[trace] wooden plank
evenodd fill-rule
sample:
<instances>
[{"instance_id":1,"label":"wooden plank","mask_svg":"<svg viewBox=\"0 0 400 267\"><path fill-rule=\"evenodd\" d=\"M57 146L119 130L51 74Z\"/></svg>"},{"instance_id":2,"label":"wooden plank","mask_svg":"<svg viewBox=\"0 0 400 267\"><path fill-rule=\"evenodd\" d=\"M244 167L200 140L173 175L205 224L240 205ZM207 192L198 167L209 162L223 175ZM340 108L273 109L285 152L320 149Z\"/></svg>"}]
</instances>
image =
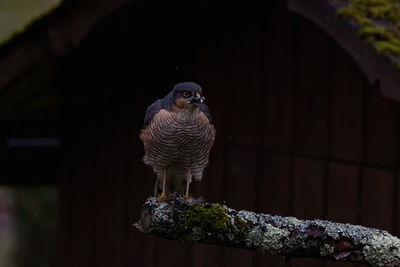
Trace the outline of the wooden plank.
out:
<instances>
[{"instance_id":1,"label":"wooden plank","mask_svg":"<svg viewBox=\"0 0 400 267\"><path fill-rule=\"evenodd\" d=\"M107 120L99 127L97 136L96 145L95 160L91 175L95 177L96 181L96 198L97 232L96 236L98 241L96 258L97 257L96 265L100 267L113 265L122 266L124 261L124 238L127 228L131 223L126 220L125 206L129 204L124 201L126 192L125 187L125 179L124 175L128 169L124 162L129 158L130 152L126 148L126 136L123 130L125 121L113 119L114 120Z\"/></svg>"},{"instance_id":2,"label":"wooden plank","mask_svg":"<svg viewBox=\"0 0 400 267\"><path fill-rule=\"evenodd\" d=\"M258 145L260 141L259 131L261 127L259 122L260 116L260 99L263 93L260 82L261 80L261 64L264 59L261 55L261 43L259 38L259 30L253 24L253 28L249 28L242 32L238 30L237 34L235 39L231 40L232 51L232 55L230 67L230 80L229 87L230 106L231 106L229 119L230 123L228 137L229 135L231 144L250 145Z\"/></svg>"},{"instance_id":3,"label":"wooden plank","mask_svg":"<svg viewBox=\"0 0 400 267\"><path fill-rule=\"evenodd\" d=\"M128 191L127 200L128 204L127 215L127 223L129 223L129 227L127 233L127 242L125 250L127 259L127 266L136 266L151 267L156 266L157 263L159 242L160 239L149 235L145 235L134 228L131 224L137 222L139 218L139 212L143 203L147 197L152 196L153 189L154 187L155 175L151 169L142 162L142 158L144 154L143 148L138 139L135 138L135 140L132 151L133 152L129 163L131 167L126 178L126 182Z\"/></svg>"},{"instance_id":4,"label":"wooden plank","mask_svg":"<svg viewBox=\"0 0 400 267\"><path fill-rule=\"evenodd\" d=\"M223 248L217 245L216 245L194 244L193 249L192 256L193 254L191 265L193 267L200 267L217 266L221 266L221 259L222 259L221 255Z\"/></svg>"},{"instance_id":5,"label":"wooden plank","mask_svg":"<svg viewBox=\"0 0 400 267\"><path fill-rule=\"evenodd\" d=\"M285 261L284 257L283 257L279 255L268 255L256 254L256 256L254 262L254 266L272 266L276 267L283 266L287 267L290 266L290 263L286 261Z\"/></svg>"},{"instance_id":6,"label":"wooden plank","mask_svg":"<svg viewBox=\"0 0 400 267\"><path fill-rule=\"evenodd\" d=\"M377 88L368 86L367 116L366 129L366 143L368 144L366 148L366 161L371 164L375 164L387 166L394 166L399 163L396 161L398 143L398 115L399 104L385 97L381 96Z\"/></svg>"},{"instance_id":7,"label":"wooden plank","mask_svg":"<svg viewBox=\"0 0 400 267\"><path fill-rule=\"evenodd\" d=\"M229 148L228 157L229 167L227 171L226 197L225 200L229 207L240 210L241 209L251 210L255 208L256 194L255 196L256 188L256 158L257 154L254 149L238 148Z\"/></svg>"},{"instance_id":8,"label":"wooden plank","mask_svg":"<svg viewBox=\"0 0 400 267\"><path fill-rule=\"evenodd\" d=\"M126 203L123 202L124 197L123 182L122 177L117 175L118 168L107 171L103 169L103 173L98 175L97 188L97 198L95 211L97 211L97 240L98 240L96 257L97 257L96 265L100 267L103 266L109 266L113 264L116 266L122 266L125 251L123 245L123 241L126 228L129 224L126 220L126 218L123 213ZM108 177L104 176L101 175L108 175Z\"/></svg>"},{"instance_id":9,"label":"wooden plank","mask_svg":"<svg viewBox=\"0 0 400 267\"><path fill-rule=\"evenodd\" d=\"M94 123L89 126L81 139L75 140L78 149L70 151L69 157L75 158L66 167L66 179L70 179L73 184L72 200L76 203L74 207L72 236L72 251L70 256L71 266L107 266L115 264L123 265L125 251L123 246L124 232L130 226L130 222L124 225L126 218L124 196L124 174L126 170L119 165L126 156L122 148L125 144L120 132L114 130L121 128L116 125Z\"/></svg>"},{"instance_id":10,"label":"wooden plank","mask_svg":"<svg viewBox=\"0 0 400 267\"><path fill-rule=\"evenodd\" d=\"M316 218L323 219L324 193L324 163L320 161L298 158L295 160L294 173L293 212L294 212L293 216L303 219L312 219ZM324 262L321 260L301 259L298 259L291 261L290 266L300 267L301 266L321 266Z\"/></svg>"},{"instance_id":11,"label":"wooden plank","mask_svg":"<svg viewBox=\"0 0 400 267\"><path fill-rule=\"evenodd\" d=\"M64 155L62 167L61 172L61 177L59 189L60 199L60 207L59 230L59 246L57 250L57 262L58 266L65 267L72 266L72 255L73 244L74 231L73 233L74 227L73 220L75 211L74 210L77 203L74 199L75 184L71 178L73 173L72 162L73 161L70 155L70 149L65 148L64 151Z\"/></svg>"},{"instance_id":12,"label":"wooden plank","mask_svg":"<svg viewBox=\"0 0 400 267\"><path fill-rule=\"evenodd\" d=\"M358 203L358 186L360 167L355 165L336 163L330 163L329 168L328 182L327 189L328 187L327 206L327 217L326 219L338 222L355 224L357 223ZM326 261L325 264L326 267L346 267L357 266L357 264Z\"/></svg>"},{"instance_id":13,"label":"wooden plank","mask_svg":"<svg viewBox=\"0 0 400 267\"><path fill-rule=\"evenodd\" d=\"M91 177L91 170L84 165L89 164L89 162L82 159L82 163L76 166L75 169L67 179L72 179L73 186L71 194L72 194L74 199L72 225L72 237L70 258L71 265L69 265L74 267L95 266L96 240L97 240L95 226L96 219L95 206L95 191L93 187L95 181Z\"/></svg>"},{"instance_id":14,"label":"wooden plank","mask_svg":"<svg viewBox=\"0 0 400 267\"><path fill-rule=\"evenodd\" d=\"M394 232L397 237L400 237L400 214L398 211L400 208L400 175L398 171L397 173L396 180L395 184L396 184L395 192L396 202L397 200L396 205L394 210L395 212L395 219L396 225L395 232Z\"/></svg>"},{"instance_id":15,"label":"wooden plank","mask_svg":"<svg viewBox=\"0 0 400 267\"><path fill-rule=\"evenodd\" d=\"M363 267L366 265L361 265L353 263L345 262L340 262L327 260L326 262L325 260L325 265L323 266L328 267Z\"/></svg>"},{"instance_id":16,"label":"wooden plank","mask_svg":"<svg viewBox=\"0 0 400 267\"><path fill-rule=\"evenodd\" d=\"M389 171L365 167L362 183L362 195L361 218L361 224L363 225L393 232L393 224L394 220L393 207L395 201L393 192L394 182L394 171Z\"/></svg>"},{"instance_id":17,"label":"wooden plank","mask_svg":"<svg viewBox=\"0 0 400 267\"><path fill-rule=\"evenodd\" d=\"M333 158L361 162L362 144L363 110L363 92L365 83L365 79L359 68L349 56L339 47L335 44L332 80L332 156Z\"/></svg>"},{"instance_id":18,"label":"wooden plank","mask_svg":"<svg viewBox=\"0 0 400 267\"><path fill-rule=\"evenodd\" d=\"M161 267L180 266L178 267L188 266L191 262L191 257L193 249L191 244L186 243L179 241L174 241L163 239L159 239L159 250L157 256L157 267Z\"/></svg>"},{"instance_id":19,"label":"wooden plank","mask_svg":"<svg viewBox=\"0 0 400 267\"><path fill-rule=\"evenodd\" d=\"M64 152L63 171L63 180L67 182L70 186L65 193L70 194L72 203L70 203L72 209L70 213L71 217L69 230L70 240L68 256L68 266L96 266L96 254L98 246L97 240L97 224L98 214L96 209L97 205L96 200L96 176L94 172L96 165L95 157L96 146L96 142L93 138L96 127L96 123L89 123L84 126L82 125L76 127L66 127L65 130L64 144L66 148ZM68 130L73 128L74 131ZM75 131L78 127L79 131Z\"/></svg>"},{"instance_id":20,"label":"wooden plank","mask_svg":"<svg viewBox=\"0 0 400 267\"><path fill-rule=\"evenodd\" d=\"M291 189L291 157L287 156L272 154L263 154L261 163L262 169L260 183L258 183L257 192L260 194L257 205L258 211L275 215L286 216L290 216L291 196L290 187Z\"/></svg>"},{"instance_id":21,"label":"wooden plank","mask_svg":"<svg viewBox=\"0 0 400 267\"><path fill-rule=\"evenodd\" d=\"M252 266L254 265L256 252L248 250L231 248L232 247L224 247L223 250L223 266Z\"/></svg>"},{"instance_id":22,"label":"wooden plank","mask_svg":"<svg viewBox=\"0 0 400 267\"><path fill-rule=\"evenodd\" d=\"M144 155L143 145L139 139L139 133L142 125L147 103L138 103L138 107L133 111L126 114L125 122L127 122L122 131L126 136L125 140L126 158L123 160L126 167L125 179L126 189L126 200L127 204L126 209L126 226L125 257L126 266L135 266L152 267L157 266L158 252L159 242L160 238L155 237L143 234L134 228L132 224L138 221L142 205L147 198L153 195L154 189L155 175L150 167L145 165L142 159Z\"/></svg>"},{"instance_id":23,"label":"wooden plank","mask_svg":"<svg viewBox=\"0 0 400 267\"><path fill-rule=\"evenodd\" d=\"M236 29L231 40L230 70L229 75L230 80L229 87L230 97L228 135L229 139L228 160L225 182L225 199L230 208L252 210L255 208L256 195L256 170L257 152L254 147L260 144L260 134L261 127L259 122L260 116L260 108L262 91L260 74L262 69L262 63L264 59L261 55L261 37L259 25L243 25ZM230 248L223 248L223 261L225 266L253 266L255 252Z\"/></svg>"},{"instance_id":24,"label":"wooden plank","mask_svg":"<svg viewBox=\"0 0 400 267\"><path fill-rule=\"evenodd\" d=\"M320 266L327 267L353 267L360 266L358 267L363 267L366 265L360 265L352 263L346 262L341 262L326 260L322 260L304 259L292 259L289 264L291 264L288 266L303 266L301 267L315 266L322 267ZM317 261L318 263L313 264L313 261Z\"/></svg>"},{"instance_id":25,"label":"wooden plank","mask_svg":"<svg viewBox=\"0 0 400 267\"><path fill-rule=\"evenodd\" d=\"M307 219L322 218L323 213L324 189L324 163L321 161L300 158L295 159L294 182L294 192L293 201L294 213L293 215L302 219Z\"/></svg>"},{"instance_id":26,"label":"wooden plank","mask_svg":"<svg viewBox=\"0 0 400 267\"><path fill-rule=\"evenodd\" d=\"M355 224L357 223L358 202L358 182L360 167L356 165L352 165L337 163L330 163L329 166L328 184L327 186L328 190L327 203L327 219L332 221Z\"/></svg>"},{"instance_id":27,"label":"wooden plank","mask_svg":"<svg viewBox=\"0 0 400 267\"><path fill-rule=\"evenodd\" d=\"M291 196L291 157L273 154L262 154L262 161L259 163L262 168L260 180L257 187L258 199L256 204L258 212L268 213L273 215L290 216ZM265 255L257 254L255 257L255 266L289 266L280 255Z\"/></svg>"},{"instance_id":28,"label":"wooden plank","mask_svg":"<svg viewBox=\"0 0 400 267\"><path fill-rule=\"evenodd\" d=\"M229 207L236 209L255 210L256 192L256 167L257 155L256 150L252 149L229 148L228 157L228 166L226 182L226 202ZM225 266L253 266L255 252L246 250L230 248L223 248Z\"/></svg>"},{"instance_id":29,"label":"wooden plank","mask_svg":"<svg viewBox=\"0 0 400 267\"><path fill-rule=\"evenodd\" d=\"M277 151L289 152L293 151L294 129L294 94L295 67L295 51L294 46L297 44L295 38L295 30L293 27L294 20L293 15L286 12L281 12L269 22L268 31L265 35L268 39L265 43L264 47L266 56L264 64L265 89L263 105L261 109L263 122L262 127L262 141L264 146L270 150Z\"/></svg>"},{"instance_id":30,"label":"wooden plank","mask_svg":"<svg viewBox=\"0 0 400 267\"><path fill-rule=\"evenodd\" d=\"M307 266L313 267L317 267L325 266L326 261L324 260L306 259L299 258L295 258L290 260L289 265L291 267L309 267Z\"/></svg>"},{"instance_id":31,"label":"wooden plank","mask_svg":"<svg viewBox=\"0 0 400 267\"><path fill-rule=\"evenodd\" d=\"M330 59L330 48L333 42L316 26L305 20L299 20L300 28L300 38L298 64L298 71L297 108L297 152L307 155L318 156L326 156L328 152L328 127L329 93Z\"/></svg>"}]
</instances>

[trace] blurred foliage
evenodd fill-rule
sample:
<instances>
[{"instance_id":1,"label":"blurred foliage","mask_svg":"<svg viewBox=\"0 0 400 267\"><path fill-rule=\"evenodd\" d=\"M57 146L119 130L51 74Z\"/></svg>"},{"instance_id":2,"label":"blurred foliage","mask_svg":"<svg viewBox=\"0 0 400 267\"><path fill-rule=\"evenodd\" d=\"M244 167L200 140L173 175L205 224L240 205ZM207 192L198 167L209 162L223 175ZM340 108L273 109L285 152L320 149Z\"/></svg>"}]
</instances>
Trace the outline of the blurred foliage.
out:
<instances>
[{"instance_id":1,"label":"blurred foliage","mask_svg":"<svg viewBox=\"0 0 400 267\"><path fill-rule=\"evenodd\" d=\"M24 186L0 187L0 193L3 191L8 191L8 202L12 203L8 215L11 216L12 227L8 227L9 236L8 239L14 242L13 248L9 250L8 256L4 253L0 254L0 263L5 259L13 265L1 265L12 267L46 267L55 266L56 247L58 224L58 188L54 185L42 185L40 186ZM0 227L0 231L6 229Z\"/></svg>"},{"instance_id":2,"label":"blurred foliage","mask_svg":"<svg viewBox=\"0 0 400 267\"><path fill-rule=\"evenodd\" d=\"M54 8L58 7L62 0L0 0L0 45L6 42L12 38L16 34L22 31L34 21L47 14L51 12Z\"/></svg>"},{"instance_id":3,"label":"blurred foliage","mask_svg":"<svg viewBox=\"0 0 400 267\"><path fill-rule=\"evenodd\" d=\"M8 187L0 187L0 266L15 266L16 260L16 254L17 240L15 234L15 229L14 218L12 213L13 209L13 199L11 191Z\"/></svg>"},{"instance_id":4,"label":"blurred foliage","mask_svg":"<svg viewBox=\"0 0 400 267\"><path fill-rule=\"evenodd\" d=\"M361 38L372 44L378 52L383 54L391 58L394 65L400 67L400 0L348 0L343 7L339 10L338 14L343 17L354 20L359 27L358 35Z\"/></svg>"}]
</instances>

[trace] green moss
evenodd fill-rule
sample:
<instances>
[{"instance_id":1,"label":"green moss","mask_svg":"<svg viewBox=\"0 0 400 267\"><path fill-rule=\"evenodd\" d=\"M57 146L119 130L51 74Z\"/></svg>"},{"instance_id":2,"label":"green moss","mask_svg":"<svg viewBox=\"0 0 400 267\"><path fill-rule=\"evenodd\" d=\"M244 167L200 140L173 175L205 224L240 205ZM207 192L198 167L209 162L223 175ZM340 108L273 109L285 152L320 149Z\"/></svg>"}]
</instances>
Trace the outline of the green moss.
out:
<instances>
[{"instance_id":1,"label":"green moss","mask_svg":"<svg viewBox=\"0 0 400 267\"><path fill-rule=\"evenodd\" d=\"M400 44L398 45L392 45L394 44L389 42L383 41L377 43L376 48L379 52L391 54L397 56L395 57L400 57Z\"/></svg>"},{"instance_id":2,"label":"green moss","mask_svg":"<svg viewBox=\"0 0 400 267\"><path fill-rule=\"evenodd\" d=\"M226 209L221 205L215 204L210 207L205 207L200 205L188 206L182 213L182 220L186 228L190 229L194 227L198 227L202 229L206 229L211 232L219 232L225 230L230 226L230 222L229 218L226 213Z\"/></svg>"},{"instance_id":3,"label":"green moss","mask_svg":"<svg viewBox=\"0 0 400 267\"><path fill-rule=\"evenodd\" d=\"M399 70L400 70L400 63L396 62L397 61L392 61L391 64L393 67Z\"/></svg>"},{"instance_id":4,"label":"green moss","mask_svg":"<svg viewBox=\"0 0 400 267\"><path fill-rule=\"evenodd\" d=\"M340 10L340 14L352 17L356 19L361 18L367 18L374 19L387 20L392 22L398 25L399 19L399 2L396 0L348 0L348 5Z\"/></svg>"},{"instance_id":5,"label":"green moss","mask_svg":"<svg viewBox=\"0 0 400 267\"><path fill-rule=\"evenodd\" d=\"M250 228L246 222L239 217L237 216L235 216L234 219L235 228L234 229L235 233L237 233L237 234L249 231Z\"/></svg>"},{"instance_id":6,"label":"green moss","mask_svg":"<svg viewBox=\"0 0 400 267\"><path fill-rule=\"evenodd\" d=\"M393 57L400 57L400 0L347 0L347 5L338 11L339 15L349 19L353 19L360 27L358 34L359 37L373 44L378 52Z\"/></svg>"},{"instance_id":7,"label":"green moss","mask_svg":"<svg viewBox=\"0 0 400 267\"><path fill-rule=\"evenodd\" d=\"M234 246L238 246L240 241L245 238L250 230L250 228L246 221L237 215L230 213L226 206L218 204L214 204L212 205L197 205L189 206L181 213L181 225L183 233L188 233L188 240L195 241L201 240L203 238L209 236L213 240L223 240Z\"/></svg>"}]
</instances>

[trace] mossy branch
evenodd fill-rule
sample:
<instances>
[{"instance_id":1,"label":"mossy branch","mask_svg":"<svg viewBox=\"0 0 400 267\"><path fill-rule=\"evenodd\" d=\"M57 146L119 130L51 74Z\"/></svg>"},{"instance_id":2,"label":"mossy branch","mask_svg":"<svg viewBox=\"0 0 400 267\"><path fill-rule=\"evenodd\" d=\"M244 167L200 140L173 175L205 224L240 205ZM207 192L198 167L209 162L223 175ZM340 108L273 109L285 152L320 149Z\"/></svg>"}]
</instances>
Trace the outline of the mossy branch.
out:
<instances>
[{"instance_id":1,"label":"mossy branch","mask_svg":"<svg viewBox=\"0 0 400 267\"><path fill-rule=\"evenodd\" d=\"M300 220L293 217L283 217L245 211L237 211L220 204L188 204L181 196L173 196L161 203L154 198L148 199L142 207L140 220L134 225L142 232L159 236L169 239L180 240L195 243L206 243L255 250L260 253L269 254L279 254L284 256L288 259L295 257L323 258L335 261L347 261L366 264L372 266L400 266L400 240L385 231L356 225L337 223L321 220Z\"/></svg>"}]
</instances>

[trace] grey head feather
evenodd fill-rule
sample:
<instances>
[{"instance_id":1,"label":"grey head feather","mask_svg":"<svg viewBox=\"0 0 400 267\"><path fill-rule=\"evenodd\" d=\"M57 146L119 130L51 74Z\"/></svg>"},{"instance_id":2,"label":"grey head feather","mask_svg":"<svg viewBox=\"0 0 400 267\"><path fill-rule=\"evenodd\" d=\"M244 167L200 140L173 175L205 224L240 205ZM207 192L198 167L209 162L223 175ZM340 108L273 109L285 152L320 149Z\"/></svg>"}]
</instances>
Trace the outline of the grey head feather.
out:
<instances>
[{"instance_id":1,"label":"grey head feather","mask_svg":"<svg viewBox=\"0 0 400 267\"><path fill-rule=\"evenodd\" d=\"M159 99L147 108L144 121L144 127L150 124L154 116L162 109L169 110L167 111L172 111L175 103L175 99L178 95L180 93L186 90L197 92L203 91L200 85L196 83L192 82L183 82L175 85L172 91L163 98ZM200 110L205 114L211 124L214 124L209 110L207 106L202 102L199 106Z\"/></svg>"},{"instance_id":2,"label":"grey head feather","mask_svg":"<svg viewBox=\"0 0 400 267\"><path fill-rule=\"evenodd\" d=\"M201 86L199 84L192 82L183 82L175 85L173 89L173 92L180 92L186 90L194 92L201 92L202 90Z\"/></svg>"}]
</instances>

